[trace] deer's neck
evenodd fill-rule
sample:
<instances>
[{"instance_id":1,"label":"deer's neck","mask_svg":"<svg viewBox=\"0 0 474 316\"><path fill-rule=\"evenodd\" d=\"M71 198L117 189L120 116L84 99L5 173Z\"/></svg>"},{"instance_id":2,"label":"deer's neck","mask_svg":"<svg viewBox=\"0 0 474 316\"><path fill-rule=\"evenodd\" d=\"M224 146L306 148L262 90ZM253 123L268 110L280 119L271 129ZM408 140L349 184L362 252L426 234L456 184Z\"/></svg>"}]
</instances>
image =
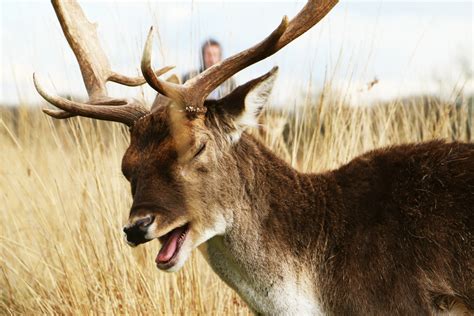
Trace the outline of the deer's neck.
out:
<instances>
[{"instance_id":1,"label":"deer's neck","mask_svg":"<svg viewBox=\"0 0 474 316\"><path fill-rule=\"evenodd\" d=\"M246 171L241 180L244 199L243 207L235 210L231 227L225 235L213 238L207 244L207 260L220 277L237 291L256 312L276 314L280 311L316 314L320 311L318 301L318 290L316 270L323 252L327 231L325 227L328 207L325 197L331 186L331 179L324 175L310 175L299 173L252 138L248 138L236 146L237 156L243 158L237 161L240 170Z\"/></svg>"}]
</instances>

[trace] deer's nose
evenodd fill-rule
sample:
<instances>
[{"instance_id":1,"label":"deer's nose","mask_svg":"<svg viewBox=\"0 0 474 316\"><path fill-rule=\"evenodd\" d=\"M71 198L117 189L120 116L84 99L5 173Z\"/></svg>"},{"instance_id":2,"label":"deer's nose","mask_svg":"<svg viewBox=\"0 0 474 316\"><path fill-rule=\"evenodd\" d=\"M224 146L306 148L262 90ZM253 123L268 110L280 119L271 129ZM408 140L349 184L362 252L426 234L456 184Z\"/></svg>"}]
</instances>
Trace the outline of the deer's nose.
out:
<instances>
[{"instance_id":1,"label":"deer's nose","mask_svg":"<svg viewBox=\"0 0 474 316\"><path fill-rule=\"evenodd\" d=\"M126 236L126 240L129 245L134 246L147 242L150 239L145 238L148 228L152 224L154 220L154 216L149 215L142 218L137 219L123 227L123 231Z\"/></svg>"},{"instance_id":2,"label":"deer's nose","mask_svg":"<svg viewBox=\"0 0 474 316\"><path fill-rule=\"evenodd\" d=\"M147 216L134 221L133 223L130 223L124 226L123 230L126 234L127 233L135 228L141 229L146 228L152 224L154 217L149 215Z\"/></svg>"}]
</instances>

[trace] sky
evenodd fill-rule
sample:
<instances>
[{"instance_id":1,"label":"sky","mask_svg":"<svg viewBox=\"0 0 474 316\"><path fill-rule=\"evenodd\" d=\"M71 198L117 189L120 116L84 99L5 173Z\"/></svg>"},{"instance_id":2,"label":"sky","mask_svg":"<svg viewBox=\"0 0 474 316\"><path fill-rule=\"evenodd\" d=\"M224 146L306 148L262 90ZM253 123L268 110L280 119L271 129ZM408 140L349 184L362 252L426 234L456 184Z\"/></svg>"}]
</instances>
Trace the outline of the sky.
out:
<instances>
[{"instance_id":1,"label":"sky","mask_svg":"<svg viewBox=\"0 0 474 316\"><path fill-rule=\"evenodd\" d=\"M400 1L378 0L367 1L341 0L339 4L316 26L276 54L238 73L235 77L239 85L266 72L276 65L281 68L272 96L273 104L280 106L292 106L303 92L311 88L318 92L326 83L336 92L344 93L354 105L362 105L373 101L427 93L449 96L455 86L465 86L464 93L474 93L472 77L473 69L473 5L471 1ZM96 1L78 0L89 20L98 23L99 37L114 70L129 75L137 75L143 47L149 27L153 24L160 35L155 37L153 62L156 68L175 64L174 73L181 75L199 65L199 52L201 43L211 36L222 43L226 57L249 47L263 39L277 26L285 14L292 18L304 5L305 1L190 1ZM0 68L0 103L34 105L41 101L33 86L31 73L36 72L47 90L60 94L71 94L83 97L87 96L74 55L68 46L49 1L0 0L1 61ZM131 88L109 83L109 94L118 97L144 95L147 101L153 100L154 92L150 87ZM369 90L367 84L375 79L379 82Z\"/></svg>"}]
</instances>

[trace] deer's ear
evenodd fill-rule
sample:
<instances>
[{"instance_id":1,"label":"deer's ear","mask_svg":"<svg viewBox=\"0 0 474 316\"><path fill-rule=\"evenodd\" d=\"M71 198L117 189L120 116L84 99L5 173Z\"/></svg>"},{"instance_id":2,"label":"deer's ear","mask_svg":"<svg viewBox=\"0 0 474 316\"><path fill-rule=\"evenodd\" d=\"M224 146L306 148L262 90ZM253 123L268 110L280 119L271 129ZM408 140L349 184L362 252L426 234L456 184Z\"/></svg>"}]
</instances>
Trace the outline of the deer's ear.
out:
<instances>
[{"instance_id":1,"label":"deer's ear","mask_svg":"<svg viewBox=\"0 0 474 316\"><path fill-rule=\"evenodd\" d=\"M215 105L215 109L221 119L233 124L237 128L239 133L247 127L254 127L258 125L258 117L267 101L271 93L278 71L278 67L274 67L271 71L262 76L252 80L238 87L227 96L217 101Z\"/></svg>"},{"instance_id":2,"label":"deer's ear","mask_svg":"<svg viewBox=\"0 0 474 316\"><path fill-rule=\"evenodd\" d=\"M276 78L278 73L278 68L274 67L271 71L264 75L247 83L250 85L249 90L245 96L243 104L243 109L239 116L234 119L236 124L242 127L250 126L254 127L258 125L258 118L262 110L269 98Z\"/></svg>"}]
</instances>

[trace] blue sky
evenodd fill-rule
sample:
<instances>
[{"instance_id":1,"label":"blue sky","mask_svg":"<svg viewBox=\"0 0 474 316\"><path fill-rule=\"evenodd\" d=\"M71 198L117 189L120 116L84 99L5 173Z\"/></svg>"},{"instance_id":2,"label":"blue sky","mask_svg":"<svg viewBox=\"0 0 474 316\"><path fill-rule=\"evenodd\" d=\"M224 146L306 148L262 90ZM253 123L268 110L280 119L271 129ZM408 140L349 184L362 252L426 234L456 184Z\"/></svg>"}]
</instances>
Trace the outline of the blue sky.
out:
<instances>
[{"instance_id":1,"label":"blue sky","mask_svg":"<svg viewBox=\"0 0 474 316\"><path fill-rule=\"evenodd\" d=\"M269 70L274 65L280 66L280 74L272 97L278 105L295 103L295 95L311 86L319 90L325 81L330 82L333 89L346 94L356 105L376 99L387 99L400 96L425 93L448 95L455 85L466 85L466 91L473 91L473 81L466 81L466 74L473 71L473 6L471 1L346 1L342 0L326 18L307 33L273 56L237 74L237 82L243 83ZM217 38L223 45L227 56L244 49L259 41L276 27L285 13L292 18L304 5L304 1L91 1L79 0L89 20L99 23L99 36L114 69L125 74L138 75L140 57L148 29L152 25L156 26L160 35L154 44L154 63L157 67L176 64L176 73L181 74L198 65L198 53L201 42L208 37ZM1 31L0 102L33 104L40 100L32 85L31 73L37 72L48 89L60 93L71 93L81 96L86 95L75 59L64 38L49 1L25 1L1 0ZM116 96L134 96L142 92L149 101L154 95L150 88L127 88L110 84L110 94ZM365 85L376 77L380 82L372 89L367 90Z\"/></svg>"}]
</instances>

